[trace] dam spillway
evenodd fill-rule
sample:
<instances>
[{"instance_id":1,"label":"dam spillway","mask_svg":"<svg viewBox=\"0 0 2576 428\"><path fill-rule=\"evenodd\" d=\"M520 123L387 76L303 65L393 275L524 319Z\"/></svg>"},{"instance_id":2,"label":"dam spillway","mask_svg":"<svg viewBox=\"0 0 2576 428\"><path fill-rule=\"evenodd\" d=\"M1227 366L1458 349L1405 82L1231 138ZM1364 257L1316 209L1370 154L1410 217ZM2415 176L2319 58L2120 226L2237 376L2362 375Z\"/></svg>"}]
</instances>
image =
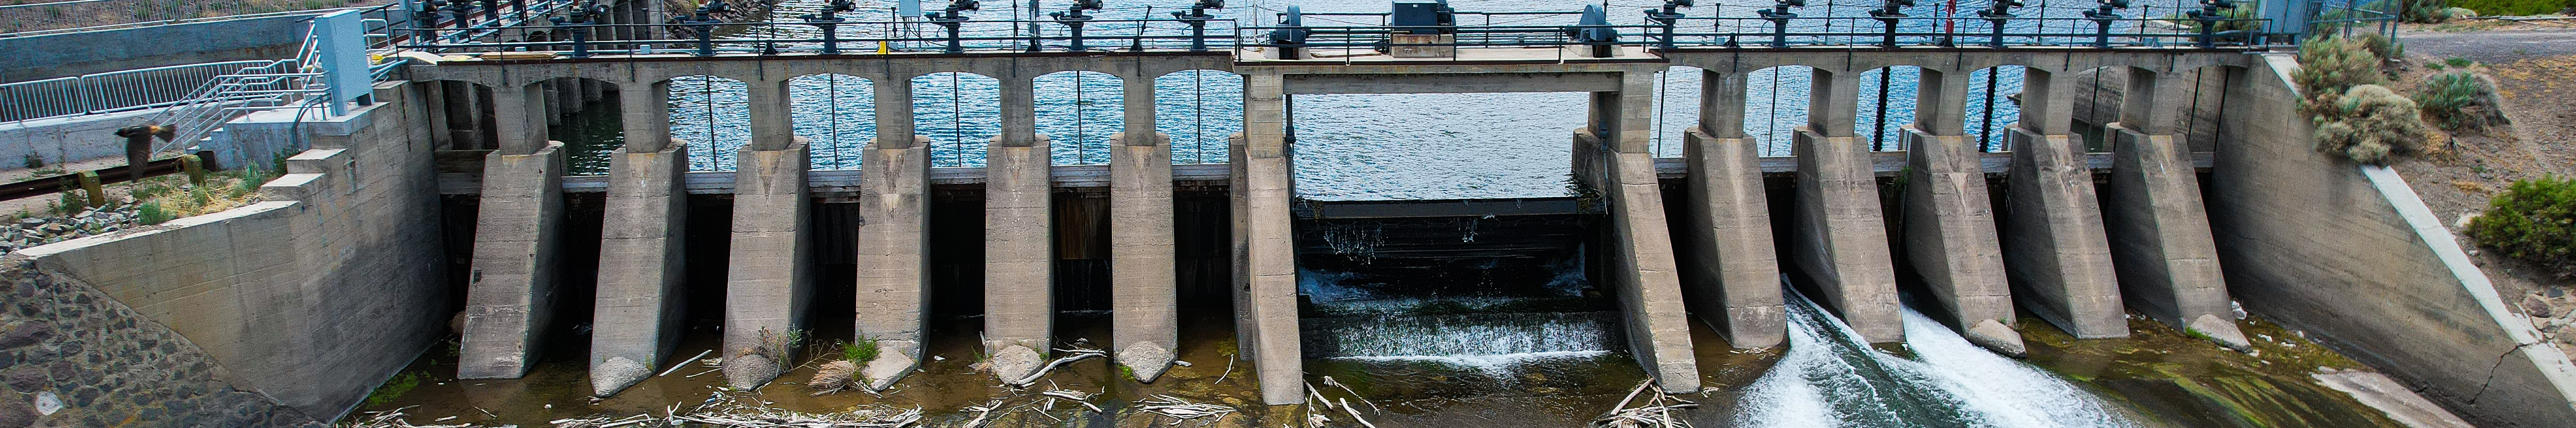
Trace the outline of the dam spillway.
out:
<instances>
[{"instance_id":1,"label":"dam spillway","mask_svg":"<svg viewBox=\"0 0 2576 428\"><path fill-rule=\"evenodd\" d=\"M2361 260L2419 275L2428 257L2366 257L2411 245L2323 246L2279 206L2305 204L2376 243L2424 230L2396 196L2323 171L2300 143L2275 35L2197 34L2141 19L2132 27L2050 26L2075 11L2042 6L2026 19L1958 18L1925 6L1873 28L1835 4L1803 17L1680 16L1649 10L1642 24L1600 24L1598 9L1527 27L1511 13L1461 15L1505 20L1419 34L1334 12L1308 14L1306 23L1222 20L1125 8L1084 19L960 22L974 37L940 36L941 24L873 26L770 17L764 22L656 21L652 5L613 1L608 13L515 32L465 25L469 17L330 19L369 36L366 76L333 75L330 103L252 115L199 142L224 157L257 159L272 133L293 149L258 206L135 233L26 251L43 266L99 284L297 405L347 409L344 384L374 382L383 362L328 359L335 369L288 374L268 353L376 336L371 356L421 347L432 319L456 312L453 352L429 352L380 394L424 373L447 395L391 400L469 416L474 405L506 409L497 421L753 394L823 380L826 362L851 367L855 388L897 397L769 395L805 409L913 401L956 423L976 388L1096 390L1111 415L1162 392L1219 400L1264 424L1321 395L1486 405L1409 421L1583 419L1633 384L1718 399L1692 421L1825 420L1764 406L1898 409L1836 414L1877 421L1926 411L2005 425L2169 398L2171 384L2121 382L2143 354L2179 352L2241 373L2255 353L2338 369L2359 367L2233 308L2237 299L2364 345L2373 364L2446 383L2473 358L2416 358L2485 348L2388 347L2379 333L2486 326L2418 319L2469 315L2446 290L2382 295L2436 300L2441 314L2385 310L2387 319L2313 318L2315 310L2382 299L2314 300L2330 289L2449 283L2365 278L2320 266ZM274 229L294 257L253 264L207 248L201 238L252 239ZM1894 400L1775 400L1783 390L1892 391ZM91 262L131 253L173 259L170 270L96 270ZM195 293L315 274L298 293ZM434 285L370 274L442 272L452 282ZM1968 383L2012 389L2003 400L1948 379L2003 374ZM1826 22L1827 35L1776 27L1772 22ZM1994 33L1925 32L1941 19ZM2426 335L2487 345L2517 335ZM243 328L281 319L328 327ZM245 322L195 320L237 308ZM2099 387L2069 402L2033 398ZM2298 370L2255 370L2308 385ZM209 264L238 276L195 277ZM1765 372L1806 384L1761 383ZM2290 256L2335 250L2365 257Z\"/></svg>"},{"instance_id":2,"label":"dam spillway","mask_svg":"<svg viewBox=\"0 0 2576 428\"><path fill-rule=\"evenodd\" d=\"M1820 300L1872 341L1902 341L1900 312L1895 308L1897 254L1884 244L1906 242L1951 322L1963 328L1987 320L2009 323L2016 298L2045 319L2090 337L2119 336L2096 325L2118 319L2124 306L2111 258L2210 252L2154 246L2114 253L2104 234L2104 210L2093 205L2095 170L2154 186L2104 186L2104 192L2158 192L2126 201L2196 196L2192 151L2175 137L2123 140L2106 153L2092 153L2071 133L2076 71L2118 67L2130 88L2192 87L2199 73L2228 73L2248 56L2226 51L2068 51L2041 57L2015 51L1965 50L1852 57L1837 52L1643 51L1579 60L1463 52L1456 60L1272 60L1223 53L1100 53L1056 56L712 57L686 63L557 59L547 61L452 61L413 68L415 80L477 86L537 88L560 79L606 82L626 104L667 97L653 84L680 76L722 76L747 83L751 144L736 159L806 159L812 140L789 134L784 83L797 76L828 72L864 77L868 82L908 82L934 72L999 76L999 130L981 168L930 167L927 136L901 143L914 93L901 85L874 85L876 140L857 171L814 170L809 163L739 163L736 172L678 172L676 155L649 160L660 173L624 178L612 167L604 189L515 152L561 157L530 145L545 132L502 133L474 176L457 176L450 193L477 193L487 223L567 191L607 191L609 203L703 192L732 193L735 249L727 306L756 305L729 316L727 349L759 349L763 328L775 335L801 328L811 274L795 263L766 268L740 263L812 252L808 217L814 202L855 203L859 333L891 355L872 373L896 373L917 358L930 261L920 257L929 196L941 187L981 184L987 352L1008 357L1001 378L1036 370L1049 339L1051 248L1069 235L1052 189L1105 184L1113 315L1141 315L1112 347L1141 350L1122 362L1149 376L1169 348L1171 186L1198 182L1230 194L1238 255L1240 325L1263 378L1293 387L1296 338L1287 98L1295 94L1581 92L1592 94L1590 125L1570 132L1574 178L1605 208L1599 278L1619 299L1628 347L1664 381L1665 389L1691 390L1696 378L1681 336L1688 312L1724 327L1737 346L1767 346L1781 340L1782 309L1772 271L1812 279ZM1032 78L1061 70L1100 70L1130 83L1187 70L1231 70L1244 76L1244 131L1229 152L1236 158L1219 174L1214 166L1172 166L1169 143L1151 125L1154 97L1149 85L1126 84L1127 123L1104 166L1054 166L1036 127ZM1812 125L1797 134L1794 156L1760 157L1741 127L1746 73L1795 64L1812 70ZM2004 65L2026 66L2018 127L2005 140L2016 150L1980 151L1963 138L1966 72ZM1854 136L1859 72L1906 64L1920 69L1919 118L1898 145ZM1681 158L1656 158L1650 152L1652 78L1673 64L1701 68L1706 85ZM525 323L467 334L468 361L501 363L467 377L508 377L525 370ZM2190 103L2131 97L2113 130L2142 136L2180 133ZM651 242L655 215L619 214L606 229L638 234L608 242ZM2221 312L2207 296L2157 316L2178 324ZM652 107L623 109L629 137L670 120ZM477 240L540 255L556 243L478 232ZM2181 224L2197 202L2121 219ZM1903 175L1910 193L1882 204L1881 175ZM521 206L491 189L553 189ZM623 269L656 269L654 262L603 268L603 291ZM1782 175L1789 186L1780 208L1764 178ZM1901 212L1905 229L1881 229L1882 219ZM612 156L643 166L636 145ZM1287 402L1301 395L1289 388L1264 395ZM596 356L652 363L659 355ZM496 230L547 235L546 226ZM655 324L595 319L594 326ZM2160 144L2151 155L2119 149ZM775 375L746 374L744 387ZM1933 259L1950 266L1935 271L1919 265Z\"/></svg>"}]
</instances>

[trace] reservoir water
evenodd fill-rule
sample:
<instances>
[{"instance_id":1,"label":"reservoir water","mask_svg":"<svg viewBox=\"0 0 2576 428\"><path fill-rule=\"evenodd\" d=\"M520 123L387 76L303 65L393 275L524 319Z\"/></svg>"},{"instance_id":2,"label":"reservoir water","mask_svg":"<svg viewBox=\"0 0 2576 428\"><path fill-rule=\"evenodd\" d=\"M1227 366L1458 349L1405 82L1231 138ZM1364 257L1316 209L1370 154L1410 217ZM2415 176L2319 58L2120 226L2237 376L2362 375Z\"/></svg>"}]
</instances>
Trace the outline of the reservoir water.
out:
<instances>
[{"instance_id":1,"label":"reservoir water","mask_svg":"<svg viewBox=\"0 0 2576 428\"><path fill-rule=\"evenodd\" d=\"M1298 193L1317 200L1421 199L1562 196L1571 133L1582 125L1586 100L1581 93L1489 93L1485 94L1318 95L1294 96ZM1038 132L1051 138L1056 164L1105 164L1109 136L1125 128L1119 78L1095 72L1062 72L1035 78ZM998 88L992 77L942 72L902 82L912 87L917 133L933 140L934 167L982 166L983 147L999 133ZM1241 79L1219 71L1188 71L1155 78L1157 130L1172 136L1176 163L1222 163L1226 137L1241 130ZM795 133L813 141L813 165L819 169L858 169L857 150L875 136L872 82L852 75L808 75L790 81ZM733 153L750 135L743 83L723 78L681 77L672 83L672 137L691 143L693 170L731 170ZM1808 73L1802 66L1765 69L1749 75L1745 128L1772 155L1786 155L1789 134L1806 121ZM1901 126L1912 122L1917 72L1908 65L1864 73L1855 129L1886 150L1895 150ZM1962 128L1998 147L1999 131L2015 123L2019 110L2006 96L2019 92L2021 72L2016 65L1973 72ZM1700 74L1690 67L1676 67L1657 78L1654 149L1660 157L1680 156L1682 133L1696 122ZM572 148L574 174L604 174L606 153L619 145L613 116L599 115L585 132L559 134ZM1293 3L1308 13L1385 12L1383 1L1329 0L1297 2L1240 0L1215 13L1227 17L1268 16ZM1451 3L1461 11L1577 10L1587 2L1523 0L1459 0ZM1165 15L1182 4L1114 2L1095 14L1105 20ZM1747 16L1769 2L1730 0L1687 10L1691 16ZM1966 14L1986 6L1986 0L1967 0L1956 3L1924 2L1906 10L1914 15ZM2092 2L2030 2L2022 16L2076 17ZM1800 9L1808 15L1860 16L1877 3L1826 1ZM795 17L818 9L826 0L785 0L768 19L774 22L802 22ZM991 20L1033 16L1022 2L994 1L973 16ZM848 18L885 21L893 0L861 0ZM935 25L841 29L851 35L935 33ZM2129 15L2172 15L2179 0L2138 1ZM966 25L969 35L1004 36L1021 30L999 22ZM1495 23L1517 25L1571 24L1572 15L1513 18ZM1654 5L1608 3L1616 22L1637 22L1636 10ZM1127 35L1135 27L1100 23L1089 34ZM1316 16L1313 25L1340 25L1353 18ZM799 25L764 30L790 35L815 31ZM1041 1L1043 10L1061 10L1067 0ZM929 49L933 46L890 46L897 49ZM1877 92L1887 92L1883 110Z\"/></svg>"}]
</instances>

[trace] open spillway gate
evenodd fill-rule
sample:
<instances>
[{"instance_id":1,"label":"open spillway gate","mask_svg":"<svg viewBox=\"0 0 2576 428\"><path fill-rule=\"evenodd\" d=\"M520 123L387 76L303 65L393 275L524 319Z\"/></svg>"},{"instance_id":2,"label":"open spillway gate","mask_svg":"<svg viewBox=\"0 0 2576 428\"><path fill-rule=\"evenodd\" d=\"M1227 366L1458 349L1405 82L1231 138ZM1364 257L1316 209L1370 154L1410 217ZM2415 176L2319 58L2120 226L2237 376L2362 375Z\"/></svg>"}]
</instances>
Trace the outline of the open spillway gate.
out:
<instances>
[{"instance_id":1,"label":"open spillway gate","mask_svg":"<svg viewBox=\"0 0 2576 428\"><path fill-rule=\"evenodd\" d=\"M1566 131L1576 179L1596 192L1599 285L1618 297L1628 350L1669 391L1698 389L1686 316L1704 317L1734 347L1776 346L1785 330L1778 279L1784 272L1812 286L1822 302L1873 342L1899 341L1898 265L1917 275L1955 328L2012 321L2015 303L2082 337L2124 336L2123 305L2218 338L2234 337L2233 324L2200 322L2229 310L2196 180L2194 145L2181 131L2186 115L2213 114L2193 97L2228 98L2253 56L2238 51L2178 48L1623 48L1613 58L1573 58L1499 48L1438 59L1357 58L1282 60L1193 52L715 56L654 55L534 60L458 60L409 67L412 79L470 91L423 91L436 123L490 125L464 133L433 133L449 148L490 148L447 175L449 193L478 193L461 378L516 377L527 372L556 291L567 192L605 192L591 363L595 388L607 395L670 361L684 263L678 237L687 193L731 194L722 314L728 358L765 357L776 365L727 364L736 386L762 384L793 364L775 342L808 322L818 263L851 263L855 330L885 351L861 372L880 388L908 373L922 357L933 261L928 230L938 187L979 186L982 205L983 348L1004 380L1031 373L1051 347L1059 241L1071 234L1053 213L1060 189L1088 189L1103 200L1115 358L1149 380L1170 362L1176 345L1175 183L1225 192L1228 213L1232 288L1239 341L1271 404L1300 402L1295 191L1289 165L1286 99L1293 94L1530 92L1590 92L1587 125ZM877 137L865 147L863 170L816 170L787 110L788 79L827 72L892 83L946 71L991 76L999 86L999 129L979 168L932 168L929 137L915 135L913 92L901 84L873 83ZM1034 130L1033 77L1063 71L1093 71L1123 78L1128 128L1114 136L1106 165L1050 166L1048 139ZM1223 164L1174 166L1169 138L1153 130L1154 77L1187 70L1219 70L1243 76L1243 127ZM714 76L745 82L750 136L729 172L688 172L685 144L671 144L666 102L673 77ZM567 77L602 83L621 95L625 139L605 177L566 177L562 145L546 141L546 115ZM1743 130L1748 74L1790 65L1810 67L1809 124L1796 130L1791 156L1765 157ZM1918 118L1887 151L1875 151L1854 125L1862 73L1894 66L1920 67ZM2010 150L1986 152L1962 129L1974 70L2026 66L2017 124L1999 137ZM1680 158L1654 158L1649 149L1656 73L1678 65L1698 68L1706 84ZM2081 136L2072 113L2084 70L2124 70L2118 113ZM855 232L846 240L817 240L811 214L819 204L852 204ZM822 252L817 241L851 246Z\"/></svg>"}]
</instances>

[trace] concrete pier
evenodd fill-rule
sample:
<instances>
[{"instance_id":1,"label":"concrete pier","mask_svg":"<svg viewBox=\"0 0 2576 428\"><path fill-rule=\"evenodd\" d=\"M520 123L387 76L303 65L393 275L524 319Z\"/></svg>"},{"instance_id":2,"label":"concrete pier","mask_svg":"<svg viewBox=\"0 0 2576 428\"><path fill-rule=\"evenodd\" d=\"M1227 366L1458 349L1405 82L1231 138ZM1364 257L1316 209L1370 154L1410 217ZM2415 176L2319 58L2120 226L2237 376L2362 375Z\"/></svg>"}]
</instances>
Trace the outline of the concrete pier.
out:
<instances>
[{"instance_id":1,"label":"concrete pier","mask_svg":"<svg viewBox=\"0 0 2576 428\"><path fill-rule=\"evenodd\" d=\"M2125 337L2128 333L2090 169L2080 160L2085 152L2081 140L2070 135L2074 73L2029 68L2026 72L2019 125L2005 134L2013 156L2007 179L2006 214L2000 230L2010 282L2026 308L2079 338Z\"/></svg>"},{"instance_id":2,"label":"concrete pier","mask_svg":"<svg viewBox=\"0 0 2576 428\"><path fill-rule=\"evenodd\" d=\"M875 342L881 352L861 370L870 390L882 390L912 371L924 357L929 299L929 282L927 229L930 197L928 176L929 139L912 135L907 125L900 137L881 136L864 153L858 205L865 223L860 227L857 245L854 340Z\"/></svg>"},{"instance_id":3,"label":"concrete pier","mask_svg":"<svg viewBox=\"0 0 2576 428\"><path fill-rule=\"evenodd\" d=\"M1799 235L1788 238L1790 263L1812 280L1822 303L1838 314L1861 336L1874 343L1903 341L1901 309L1897 301L1891 253L1869 148L1854 135L1853 111L1858 72L1834 72L1817 67L1813 79L1810 124L1796 132L1792 149L1798 163L1795 186L1797 206L1793 208L1793 228Z\"/></svg>"},{"instance_id":4,"label":"concrete pier","mask_svg":"<svg viewBox=\"0 0 2576 428\"><path fill-rule=\"evenodd\" d=\"M1007 382L1025 377L1045 364L1052 348L1054 312L1053 274L1054 246L1052 195L1048 173L1051 162L1050 139L1035 132L1032 84L1027 78L1003 77L1000 90L1001 134L995 137L986 152L984 288L983 345L992 375Z\"/></svg>"},{"instance_id":5,"label":"concrete pier","mask_svg":"<svg viewBox=\"0 0 2576 428\"><path fill-rule=\"evenodd\" d=\"M2109 245L2126 302L2152 318L2175 327L2201 333L2216 342L2242 350L2251 345L2237 327L2198 181L2177 127L2192 89L2190 80L2174 73L2161 74L2132 70L2128 90L2121 121L2108 126L2105 132L2112 138L2115 155L2110 182L2101 188L2108 203L2103 212Z\"/></svg>"},{"instance_id":6,"label":"concrete pier","mask_svg":"<svg viewBox=\"0 0 2576 428\"><path fill-rule=\"evenodd\" d=\"M1660 185L1653 164L1651 149L1654 91L1652 73L1626 73L1617 92L1593 92L1591 128L1577 135L1576 144L1590 149L1576 149L1577 157L1588 157L1597 171L1577 170L1577 177L1588 178L1608 203L1609 213L1603 233L1607 280L1621 304L1631 354L1664 391L1678 393L1698 390L1700 381L1689 333L1687 314ZM1613 137L1607 144L1586 142L1595 132Z\"/></svg>"},{"instance_id":7,"label":"concrete pier","mask_svg":"<svg viewBox=\"0 0 2576 428\"><path fill-rule=\"evenodd\" d=\"M1922 69L1915 121L1901 134L1908 153L1907 173L1901 198L1903 233L1900 244L1907 260L1943 309L1944 322L1981 345L2011 353L2023 348L2018 334L1983 335L1974 327L1989 319L2004 327L2017 323L2000 247L1986 176L1977 151L1962 133L1962 121L1945 119L1962 115L1969 92L1969 73Z\"/></svg>"},{"instance_id":8,"label":"concrete pier","mask_svg":"<svg viewBox=\"0 0 2576 428\"><path fill-rule=\"evenodd\" d=\"M550 323L558 278L559 235L563 218L563 196L560 183L565 166L561 143L548 141L541 103L546 95L534 83L520 88L493 90L494 125L501 143L500 149L486 155L467 296L465 327L460 345L459 379L515 378L526 374L540 351L542 330Z\"/></svg>"},{"instance_id":9,"label":"concrete pier","mask_svg":"<svg viewBox=\"0 0 2576 428\"><path fill-rule=\"evenodd\" d=\"M1676 249L1681 255L1683 293L1689 306L1735 348L1775 347L1785 339L1786 323L1769 208L1758 159L1759 147L1742 132L1745 73L1722 73L1704 72L1701 123L1684 135L1684 157L1687 165L1685 217L1675 222Z\"/></svg>"},{"instance_id":10,"label":"concrete pier","mask_svg":"<svg viewBox=\"0 0 2576 428\"><path fill-rule=\"evenodd\" d=\"M682 327L684 260L681 244L686 217L686 196L681 185L689 164L685 144L668 138L667 91L623 87L620 96L627 145L610 154L610 183L605 203L590 361L591 382L595 396L608 396L653 374L677 343Z\"/></svg>"},{"instance_id":11,"label":"concrete pier","mask_svg":"<svg viewBox=\"0 0 2576 428\"><path fill-rule=\"evenodd\" d=\"M1905 133L1909 167L1902 197L1904 233L1902 240L1905 255L1948 316L1942 321L1958 329L1967 329L1980 321L1994 320L2008 326L2017 322L1984 172L1967 138L1956 135L1936 135L1910 128Z\"/></svg>"},{"instance_id":12,"label":"concrete pier","mask_svg":"<svg viewBox=\"0 0 2576 428\"><path fill-rule=\"evenodd\" d=\"M929 281L927 228L929 213L929 139L915 134L911 86L879 80L873 86L878 137L863 151L858 203L863 223L858 232L855 267L855 341L873 341L881 352L861 370L869 390L883 390L917 367L924 355L929 299Z\"/></svg>"},{"instance_id":13,"label":"concrete pier","mask_svg":"<svg viewBox=\"0 0 2576 428\"><path fill-rule=\"evenodd\" d=\"M2015 293L2033 313L2080 338L2126 337L2127 331L2123 309L2090 172L2078 159L2083 151L2080 141L2067 135L2043 135L2016 128L2007 134L2014 154L2006 191L2006 214L2000 231L2008 271Z\"/></svg>"},{"instance_id":14,"label":"concrete pier","mask_svg":"<svg viewBox=\"0 0 2576 428\"><path fill-rule=\"evenodd\" d=\"M1258 74L1245 77L1245 126L1243 147L1236 152L1237 183L1231 190L1238 201L1236 239L1240 252L1237 257L1237 275L1241 277L1238 329L1244 330L1239 347L1254 363L1263 403L1275 405L1296 404L1305 402L1298 307L1294 236L1290 208L1293 188L1285 130L1285 98L1282 75Z\"/></svg>"},{"instance_id":15,"label":"concrete pier","mask_svg":"<svg viewBox=\"0 0 2576 428\"><path fill-rule=\"evenodd\" d=\"M1118 363L1131 369L1137 381L1154 382L1176 359L1179 347L1176 242L1170 137L1156 131L1155 87L1152 76L1127 77L1122 99L1125 131L1112 136L1110 167L1110 235L1112 328L1111 349Z\"/></svg>"},{"instance_id":16,"label":"concrete pier","mask_svg":"<svg viewBox=\"0 0 2576 428\"><path fill-rule=\"evenodd\" d=\"M791 133L784 79L772 81L747 82L752 138L736 155L736 186L728 261L724 336L725 372L728 383L735 388L756 388L794 365L796 339L804 336L805 317L812 295L809 254L806 173L810 170L809 143Z\"/></svg>"}]
</instances>

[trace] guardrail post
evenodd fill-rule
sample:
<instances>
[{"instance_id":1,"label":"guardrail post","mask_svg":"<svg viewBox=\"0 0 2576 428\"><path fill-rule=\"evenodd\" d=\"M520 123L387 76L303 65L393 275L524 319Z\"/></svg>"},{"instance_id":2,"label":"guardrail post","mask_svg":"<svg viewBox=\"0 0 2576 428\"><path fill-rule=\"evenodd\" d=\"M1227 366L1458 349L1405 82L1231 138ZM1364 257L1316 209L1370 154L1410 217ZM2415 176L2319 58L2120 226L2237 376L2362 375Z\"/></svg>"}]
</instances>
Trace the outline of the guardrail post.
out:
<instances>
[{"instance_id":1,"label":"guardrail post","mask_svg":"<svg viewBox=\"0 0 2576 428\"><path fill-rule=\"evenodd\" d=\"M80 186L86 195L87 207L99 207L107 204L107 199L103 189L103 185L100 176L94 171L80 171L78 181Z\"/></svg>"},{"instance_id":2,"label":"guardrail post","mask_svg":"<svg viewBox=\"0 0 2576 428\"><path fill-rule=\"evenodd\" d=\"M178 158L181 162L183 171L189 178L192 185L203 186L206 181L206 171L203 163L199 157L193 154L183 155Z\"/></svg>"}]
</instances>

